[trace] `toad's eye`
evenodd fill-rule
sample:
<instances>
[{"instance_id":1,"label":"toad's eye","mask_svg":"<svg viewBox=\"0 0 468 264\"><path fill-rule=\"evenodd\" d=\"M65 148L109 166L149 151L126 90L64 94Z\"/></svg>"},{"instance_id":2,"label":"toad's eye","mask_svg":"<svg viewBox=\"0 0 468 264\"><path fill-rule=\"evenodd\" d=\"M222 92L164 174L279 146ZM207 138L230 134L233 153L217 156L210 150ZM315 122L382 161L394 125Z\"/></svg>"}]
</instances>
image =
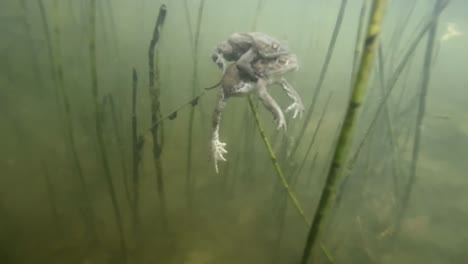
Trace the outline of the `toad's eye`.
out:
<instances>
[{"instance_id":1,"label":"toad's eye","mask_svg":"<svg viewBox=\"0 0 468 264\"><path fill-rule=\"evenodd\" d=\"M279 48L279 45L275 43L273 43L272 46L273 49L276 50Z\"/></svg>"}]
</instances>

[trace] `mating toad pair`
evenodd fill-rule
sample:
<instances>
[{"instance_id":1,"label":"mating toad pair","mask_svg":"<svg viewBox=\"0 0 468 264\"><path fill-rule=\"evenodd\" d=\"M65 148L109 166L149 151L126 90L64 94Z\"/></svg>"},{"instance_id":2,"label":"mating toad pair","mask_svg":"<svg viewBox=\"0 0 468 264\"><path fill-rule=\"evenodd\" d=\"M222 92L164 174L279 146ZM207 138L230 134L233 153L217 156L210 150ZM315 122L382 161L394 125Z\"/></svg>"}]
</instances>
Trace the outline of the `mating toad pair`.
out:
<instances>
[{"instance_id":1,"label":"mating toad pair","mask_svg":"<svg viewBox=\"0 0 468 264\"><path fill-rule=\"evenodd\" d=\"M290 52L286 46L270 36L264 33L258 32L250 32L246 33L235 33L230 36L227 41L220 42L213 52L212 59L224 73L221 82L222 88L219 93L217 102L213 115L212 125L213 131L211 142L212 155L214 159L216 172L218 172L217 162L221 160L226 161L223 155L228 152L225 150L226 143L222 143L219 139L219 130L222 112L229 97L240 97L255 93L267 110L271 112L277 125L278 129L282 128L286 131L286 122L283 112L280 107L268 91L268 86L274 84L279 84L293 102L290 106L286 108L285 113L294 110L293 118L302 115L304 108L301 98L295 90L287 81L283 76L289 72L296 71L299 67L296 55Z\"/></svg>"}]
</instances>

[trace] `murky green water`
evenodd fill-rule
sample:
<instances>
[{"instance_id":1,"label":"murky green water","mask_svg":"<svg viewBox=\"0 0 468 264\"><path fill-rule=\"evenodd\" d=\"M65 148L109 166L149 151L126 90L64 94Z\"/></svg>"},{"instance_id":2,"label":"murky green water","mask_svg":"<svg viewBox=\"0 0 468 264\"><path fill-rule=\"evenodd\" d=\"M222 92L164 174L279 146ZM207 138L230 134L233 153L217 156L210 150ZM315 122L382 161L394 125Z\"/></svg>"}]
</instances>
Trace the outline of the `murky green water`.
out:
<instances>
[{"instance_id":1,"label":"murky green water","mask_svg":"<svg viewBox=\"0 0 468 264\"><path fill-rule=\"evenodd\" d=\"M95 99L93 95L89 45L91 1L5 1L0 2L0 231L0 263L172 263L176 264L263 263L300 263L308 230L306 221L312 219L324 184L331 155L349 97L359 17L363 1L296 0L292 1L262 0L223 1L219 0L140 1L102 0L96 4L96 52L98 97L104 149L110 170L106 172L96 129ZM468 81L466 74L468 21L465 14L468 6L465 0L452 0L438 20L424 116L422 120L418 163L406 210L400 215L410 180L428 34L424 35L399 75L395 73L417 35L430 18L435 1L389 1L382 33L382 65L376 60L352 149L352 157L342 172L348 176L338 190L338 202L326 220L312 255L316 263L387 263L466 263L468 235L463 226L468 218L467 201L468 110L466 104ZM227 162L219 162L220 173L216 175L210 151L211 117L216 101L216 90L202 91L221 79L221 73L210 59L213 48L233 32L262 31L284 41L299 58L300 70L285 76L302 97L307 111L313 102L340 7L345 2L344 16L310 120L288 118L288 132L277 132L270 113L258 104L260 119L290 186L304 210L306 219L300 215L281 184L245 98L230 99L222 117L220 140L227 143ZM160 105L164 123L158 130L162 134L161 175L153 158L148 65L148 49L159 8L164 2L168 11L158 46L156 64L159 70ZM136 103L137 130L144 142L140 153L137 215L135 209L132 132L132 68L138 76ZM269 90L284 110L290 101L277 85ZM384 110L376 117L375 125L369 128L394 77L396 81ZM298 137L305 121L304 137ZM164 183L162 190L158 174Z\"/></svg>"}]
</instances>

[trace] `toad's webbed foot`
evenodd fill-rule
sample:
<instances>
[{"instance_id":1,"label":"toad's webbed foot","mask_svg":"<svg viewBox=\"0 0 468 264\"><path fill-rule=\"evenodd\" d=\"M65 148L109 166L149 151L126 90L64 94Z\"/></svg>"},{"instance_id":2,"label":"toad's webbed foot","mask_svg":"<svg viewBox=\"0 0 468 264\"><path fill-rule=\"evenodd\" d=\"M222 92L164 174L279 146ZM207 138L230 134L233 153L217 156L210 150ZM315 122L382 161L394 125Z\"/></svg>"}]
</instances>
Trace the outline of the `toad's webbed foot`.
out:
<instances>
[{"instance_id":1,"label":"toad's webbed foot","mask_svg":"<svg viewBox=\"0 0 468 264\"><path fill-rule=\"evenodd\" d=\"M211 147L216 173L218 173L218 168L217 163L219 160L226 161L223 155L227 153L227 150L225 149L226 143L220 142L219 137L219 131L220 127L221 117L223 110L226 105L226 100L224 92L220 91L215 109L213 113L213 117L212 121L213 131L211 142Z\"/></svg>"},{"instance_id":2,"label":"toad's webbed foot","mask_svg":"<svg viewBox=\"0 0 468 264\"><path fill-rule=\"evenodd\" d=\"M275 122L277 123L277 130L281 129L282 127L285 131L287 130L286 121L284 115L281 113L278 118L275 118Z\"/></svg>"},{"instance_id":3,"label":"toad's webbed foot","mask_svg":"<svg viewBox=\"0 0 468 264\"><path fill-rule=\"evenodd\" d=\"M226 159L223 155L227 153L227 150L225 149L226 143L221 142L219 139L219 135L217 135L212 139L211 144L212 152L214 160L216 173L218 173L218 169L217 162L221 160L224 161L226 161Z\"/></svg>"},{"instance_id":4,"label":"toad's webbed foot","mask_svg":"<svg viewBox=\"0 0 468 264\"><path fill-rule=\"evenodd\" d=\"M303 113L304 109L304 106L301 104L297 102L293 102L290 106L289 105L285 111L287 113L291 111L292 110L294 110L293 119L294 119L299 116L299 118L302 118Z\"/></svg>"},{"instance_id":5,"label":"toad's webbed foot","mask_svg":"<svg viewBox=\"0 0 468 264\"><path fill-rule=\"evenodd\" d=\"M293 100L293 102L290 106L289 105L285 111L286 113L291 111L294 110L293 119L295 119L298 115L301 119L304 111L304 106L302 101L299 95L291 85L283 78L280 82L281 86L282 86L283 90L285 90L289 98Z\"/></svg>"}]
</instances>

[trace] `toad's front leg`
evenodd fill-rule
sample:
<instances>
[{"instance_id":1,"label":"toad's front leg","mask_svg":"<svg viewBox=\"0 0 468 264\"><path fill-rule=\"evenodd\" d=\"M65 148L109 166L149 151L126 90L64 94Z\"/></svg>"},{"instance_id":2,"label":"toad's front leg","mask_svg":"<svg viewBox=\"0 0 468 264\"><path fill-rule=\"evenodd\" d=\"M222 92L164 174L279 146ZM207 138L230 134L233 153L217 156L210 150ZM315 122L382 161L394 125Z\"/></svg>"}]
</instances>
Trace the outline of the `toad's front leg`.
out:
<instances>
[{"instance_id":1,"label":"toad's front leg","mask_svg":"<svg viewBox=\"0 0 468 264\"><path fill-rule=\"evenodd\" d=\"M257 89L258 89L257 93L264 106L271 112L274 117L275 120L278 124L277 129L284 128L285 132L286 130L286 121L284 117L284 115L281 109L275 100L271 96L268 92L267 87L267 81L261 78L259 78L257 84Z\"/></svg>"},{"instance_id":2,"label":"toad's front leg","mask_svg":"<svg viewBox=\"0 0 468 264\"><path fill-rule=\"evenodd\" d=\"M223 109L224 109L227 102L223 91L221 90L219 95L215 109L213 113L212 121L212 125L213 131L211 142L211 148L215 166L216 173L218 173L218 168L217 163L219 160L226 161L223 155L227 153L227 150L225 149L226 143L221 142L219 139L219 131L221 118Z\"/></svg>"},{"instance_id":3,"label":"toad's front leg","mask_svg":"<svg viewBox=\"0 0 468 264\"><path fill-rule=\"evenodd\" d=\"M290 112L288 111L294 110L293 119L297 117L301 118L304 110L304 106L301 98L297 92L292 85L289 84L286 79L282 78L280 81L281 86L288 96L293 102L290 106L289 105L285 111L286 112Z\"/></svg>"}]
</instances>

